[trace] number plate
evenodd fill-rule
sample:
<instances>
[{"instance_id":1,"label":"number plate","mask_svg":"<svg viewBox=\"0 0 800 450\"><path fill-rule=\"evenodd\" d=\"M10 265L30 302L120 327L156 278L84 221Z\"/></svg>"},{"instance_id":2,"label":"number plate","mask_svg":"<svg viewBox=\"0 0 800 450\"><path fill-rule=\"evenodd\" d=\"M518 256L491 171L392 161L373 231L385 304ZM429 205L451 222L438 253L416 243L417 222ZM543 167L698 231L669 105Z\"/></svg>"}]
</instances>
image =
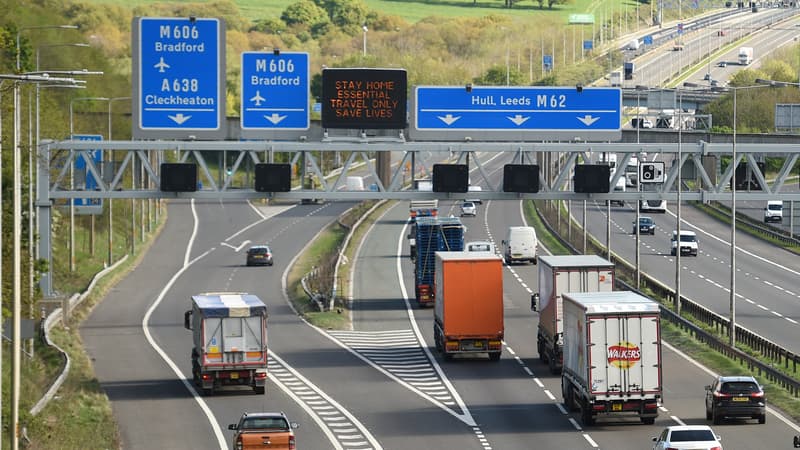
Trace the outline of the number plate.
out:
<instances>
[{"instance_id":1,"label":"number plate","mask_svg":"<svg viewBox=\"0 0 800 450\"><path fill-rule=\"evenodd\" d=\"M624 406L620 403L615 403L613 404L612 405L612 411L622 411L622 406Z\"/></svg>"},{"instance_id":2,"label":"number plate","mask_svg":"<svg viewBox=\"0 0 800 450\"><path fill-rule=\"evenodd\" d=\"M239 376L238 372L233 372L230 374L230 378L233 379L238 379L239 377Z\"/></svg>"},{"instance_id":3,"label":"number plate","mask_svg":"<svg viewBox=\"0 0 800 450\"><path fill-rule=\"evenodd\" d=\"M732 401L737 402L747 402L749 401L749 397L734 397L732 400Z\"/></svg>"},{"instance_id":4,"label":"number plate","mask_svg":"<svg viewBox=\"0 0 800 450\"><path fill-rule=\"evenodd\" d=\"M474 341L473 344L474 347L477 348L482 348L483 346L483 342L481 341Z\"/></svg>"}]
</instances>

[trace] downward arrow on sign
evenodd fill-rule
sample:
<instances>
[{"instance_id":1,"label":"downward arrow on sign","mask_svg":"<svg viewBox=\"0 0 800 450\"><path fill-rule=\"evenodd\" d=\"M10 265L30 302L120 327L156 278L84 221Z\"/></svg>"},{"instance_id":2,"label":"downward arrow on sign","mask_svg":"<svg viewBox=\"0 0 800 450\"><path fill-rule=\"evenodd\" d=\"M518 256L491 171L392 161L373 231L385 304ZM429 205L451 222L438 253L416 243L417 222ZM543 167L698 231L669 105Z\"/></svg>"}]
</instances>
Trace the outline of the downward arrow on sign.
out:
<instances>
[{"instance_id":1,"label":"downward arrow on sign","mask_svg":"<svg viewBox=\"0 0 800 450\"><path fill-rule=\"evenodd\" d=\"M577 119L583 123L588 126L590 126L600 118L598 117L593 117L590 115L586 115L583 117L578 117Z\"/></svg>"},{"instance_id":2,"label":"downward arrow on sign","mask_svg":"<svg viewBox=\"0 0 800 450\"><path fill-rule=\"evenodd\" d=\"M265 115L264 117L269 121L274 124L277 124L287 117L288 116L281 116L276 113L274 113L270 116Z\"/></svg>"},{"instance_id":3,"label":"downward arrow on sign","mask_svg":"<svg viewBox=\"0 0 800 450\"><path fill-rule=\"evenodd\" d=\"M529 119L531 117L524 117L518 114L517 115L513 117L509 117L507 116L508 119L518 126L521 125Z\"/></svg>"},{"instance_id":4,"label":"downward arrow on sign","mask_svg":"<svg viewBox=\"0 0 800 450\"><path fill-rule=\"evenodd\" d=\"M460 119L460 116L453 116L452 114L448 114L444 116L436 116L441 120L446 124L449 125Z\"/></svg>"},{"instance_id":5,"label":"downward arrow on sign","mask_svg":"<svg viewBox=\"0 0 800 450\"><path fill-rule=\"evenodd\" d=\"M185 116L181 113L179 113L173 116L167 116L175 122L180 125L182 124L191 118L191 116Z\"/></svg>"}]
</instances>

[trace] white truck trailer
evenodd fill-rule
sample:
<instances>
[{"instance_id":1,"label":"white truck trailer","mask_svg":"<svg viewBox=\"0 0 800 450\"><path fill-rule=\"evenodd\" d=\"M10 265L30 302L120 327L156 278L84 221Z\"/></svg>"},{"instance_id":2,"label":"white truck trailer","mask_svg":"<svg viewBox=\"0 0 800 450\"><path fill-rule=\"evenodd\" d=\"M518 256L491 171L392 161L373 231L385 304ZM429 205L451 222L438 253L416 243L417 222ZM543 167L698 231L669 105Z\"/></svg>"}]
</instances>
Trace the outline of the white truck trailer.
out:
<instances>
[{"instance_id":1,"label":"white truck trailer","mask_svg":"<svg viewBox=\"0 0 800 450\"><path fill-rule=\"evenodd\" d=\"M201 391L203 395L213 395L214 391L223 386L249 386L258 394L264 394L267 375L267 306L256 296L251 294L222 292L198 294L191 297L192 309L186 312L184 318L185 328L193 331L193 346L191 354L193 382Z\"/></svg>"},{"instance_id":2,"label":"white truck trailer","mask_svg":"<svg viewBox=\"0 0 800 450\"><path fill-rule=\"evenodd\" d=\"M564 293L564 365L562 375L562 398L567 411L580 411L583 424L587 426L594 424L597 417L636 416L645 424L653 424L658 414L658 407L662 400L662 370L660 326L660 309L658 304L652 300L630 291L616 291L612 292Z\"/></svg>"},{"instance_id":3,"label":"white truck trailer","mask_svg":"<svg viewBox=\"0 0 800 450\"><path fill-rule=\"evenodd\" d=\"M538 280L539 292L532 295L531 310L539 312L539 321L537 335L537 348L541 361L549 365L551 373L558 374L562 369L563 321L562 295L566 292L592 292L596 291L609 292L613 290L614 280L614 263L595 255L547 255L539 257L539 265Z\"/></svg>"}]
</instances>

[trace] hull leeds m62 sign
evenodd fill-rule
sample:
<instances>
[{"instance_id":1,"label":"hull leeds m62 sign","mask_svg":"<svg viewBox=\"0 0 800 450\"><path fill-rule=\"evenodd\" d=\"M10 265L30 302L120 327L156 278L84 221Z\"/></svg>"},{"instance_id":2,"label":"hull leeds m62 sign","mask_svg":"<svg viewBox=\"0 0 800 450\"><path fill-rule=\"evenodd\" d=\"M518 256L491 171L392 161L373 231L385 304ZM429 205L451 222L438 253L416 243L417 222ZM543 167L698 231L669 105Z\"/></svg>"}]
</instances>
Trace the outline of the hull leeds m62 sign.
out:
<instances>
[{"instance_id":1,"label":"hull leeds m62 sign","mask_svg":"<svg viewBox=\"0 0 800 450\"><path fill-rule=\"evenodd\" d=\"M622 97L620 88L545 87L442 87L420 86L415 89L413 101L414 118L410 133L414 139L449 140L473 139L478 140L571 140L577 138L584 140L618 140L621 136L621 115Z\"/></svg>"},{"instance_id":2,"label":"hull leeds m62 sign","mask_svg":"<svg viewBox=\"0 0 800 450\"><path fill-rule=\"evenodd\" d=\"M407 72L401 69L333 68L322 71L322 128L371 129L404 129L407 124Z\"/></svg>"}]
</instances>

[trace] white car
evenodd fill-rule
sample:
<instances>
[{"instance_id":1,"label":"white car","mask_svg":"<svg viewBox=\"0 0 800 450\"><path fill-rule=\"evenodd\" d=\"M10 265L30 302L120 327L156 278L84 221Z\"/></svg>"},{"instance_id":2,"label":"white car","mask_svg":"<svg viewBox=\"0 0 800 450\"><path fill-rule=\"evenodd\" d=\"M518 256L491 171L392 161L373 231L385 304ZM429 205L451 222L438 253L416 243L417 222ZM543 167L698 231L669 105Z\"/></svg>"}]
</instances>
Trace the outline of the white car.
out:
<instances>
[{"instance_id":1,"label":"white car","mask_svg":"<svg viewBox=\"0 0 800 450\"><path fill-rule=\"evenodd\" d=\"M764 223L773 222L782 222L783 216L783 202L780 200L769 200L764 210Z\"/></svg>"},{"instance_id":2,"label":"white car","mask_svg":"<svg viewBox=\"0 0 800 450\"><path fill-rule=\"evenodd\" d=\"M462 203L461 208L461 216L476 216L477 210L475 203L466 201Z\"/></svg>"},{"instance_id":3,"label":"white car","mask_svg":"<svg viewBox=\"0 0 800 450\"><path fill-rule=\"evenodd\" d=\"M721 438L707 425L687 425L677 426L668 426L662 431L660 435L652 438L654 443L653 450L665 450L670 449L681 450L685 449L698 450L722 450Z\"/></svg>"}]
</instances>

